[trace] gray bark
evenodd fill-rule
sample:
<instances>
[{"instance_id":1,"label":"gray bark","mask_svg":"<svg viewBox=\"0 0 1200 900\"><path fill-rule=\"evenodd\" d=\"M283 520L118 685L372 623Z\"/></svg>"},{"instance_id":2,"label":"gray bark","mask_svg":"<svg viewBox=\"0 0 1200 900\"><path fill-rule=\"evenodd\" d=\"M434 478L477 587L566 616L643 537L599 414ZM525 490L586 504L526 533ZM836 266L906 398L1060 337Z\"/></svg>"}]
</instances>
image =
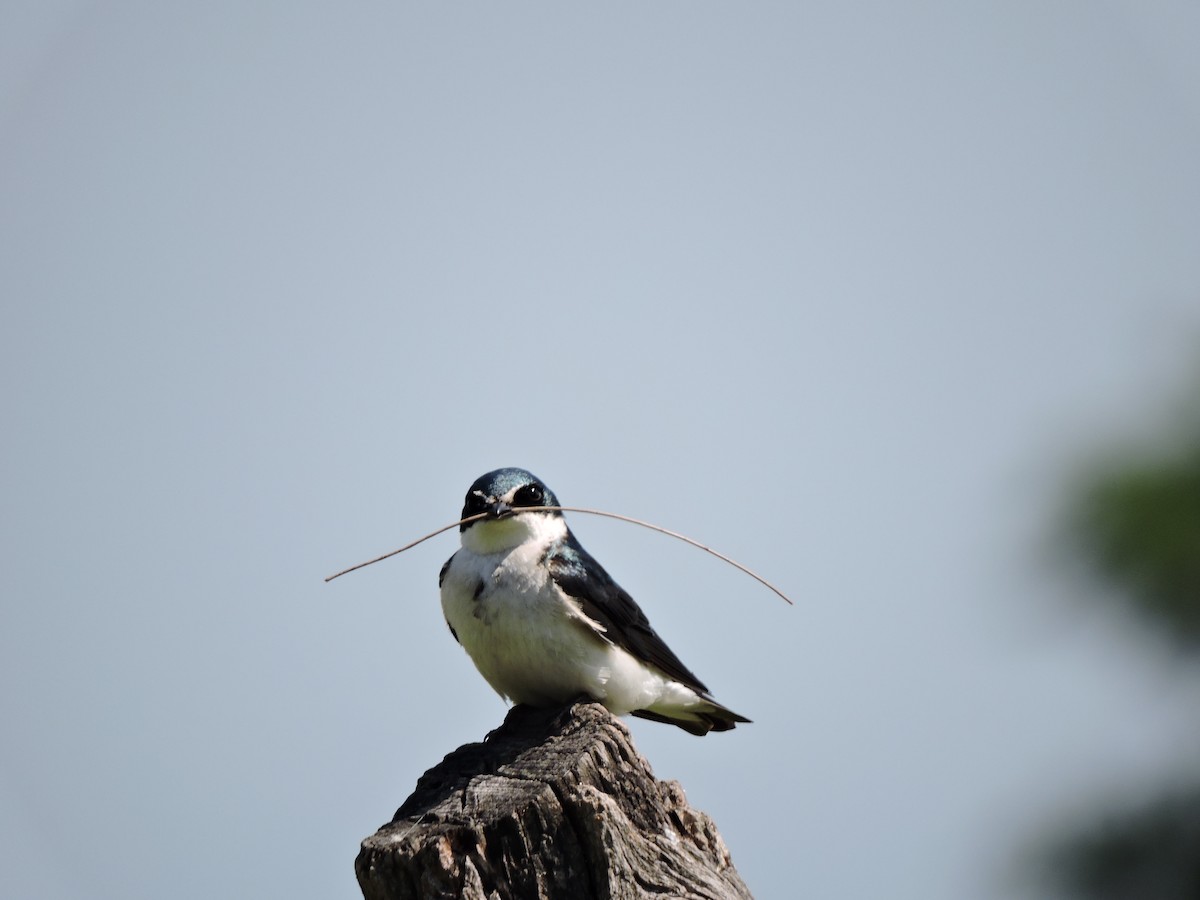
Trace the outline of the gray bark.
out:
<instances>
[{"instance_id":1,"label":"gray bark","mask_svg":"<svg viewBox=\"0 0 1200 900\"><path fill-rule=\"evenodd\" d=\"M581 702L562 709L544 711L518 705L482 743L465 744L423 775L392 821L363 842L355 868L365 900L460 898L468 900L632 900L636 898L747 898L751 895L734 868L728 851L711 818L689 807L677 782L659 782L634 748L624 725L597 703Z\"/></svg>"}]
</instances>

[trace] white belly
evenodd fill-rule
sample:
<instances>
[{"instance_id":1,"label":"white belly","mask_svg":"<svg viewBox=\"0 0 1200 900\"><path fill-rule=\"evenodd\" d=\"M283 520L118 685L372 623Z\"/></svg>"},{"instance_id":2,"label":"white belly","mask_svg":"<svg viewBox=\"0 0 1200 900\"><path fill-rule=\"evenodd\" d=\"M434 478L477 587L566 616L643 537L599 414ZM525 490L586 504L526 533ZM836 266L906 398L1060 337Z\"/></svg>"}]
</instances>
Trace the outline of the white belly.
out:
<instances>
[{"instance_id":1,"label":"white belly","mask_svg":"<svg viewBox=\"0 0 1200 900\"><path fill-rule=\"evenodd\" d=\"M498 693L516 703L543 706L559 705L583 693L604 703L614 713L621 714L654 705L668 689L666 679L602 637L569 599L557 589L540 559L540 548L524 545L509 553L482 555L463 549L454 557L444 577L441 596L445 617L481 674Z\"/></svg>"}]
</instances>

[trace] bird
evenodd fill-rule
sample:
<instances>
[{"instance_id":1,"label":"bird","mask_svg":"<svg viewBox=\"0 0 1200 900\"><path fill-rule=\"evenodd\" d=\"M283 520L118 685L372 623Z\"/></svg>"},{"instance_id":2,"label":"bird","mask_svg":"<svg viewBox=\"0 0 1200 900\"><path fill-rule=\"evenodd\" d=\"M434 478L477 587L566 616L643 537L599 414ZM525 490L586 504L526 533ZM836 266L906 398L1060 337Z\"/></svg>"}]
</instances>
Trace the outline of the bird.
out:
<instances>
[{"instance_id":1,"label":"bird","mask_svg":"<svg viewBox=\"0 0 1200 900\"><path fill-rule=\"evenodd\" d=\"M449 630L493 689L510 702L543 708L563 705L585 694L612 712L675 725L696 736L730 729L749 720L716 701L705 686L661 639L638 604L583 547L567 525L556 495L539 479L526 469L507 467L485 473L469 487L461 518L484 514L483 518L459 524L461 548L446 561L439 574L440 601Z\"/></svg>"}]
</instances>

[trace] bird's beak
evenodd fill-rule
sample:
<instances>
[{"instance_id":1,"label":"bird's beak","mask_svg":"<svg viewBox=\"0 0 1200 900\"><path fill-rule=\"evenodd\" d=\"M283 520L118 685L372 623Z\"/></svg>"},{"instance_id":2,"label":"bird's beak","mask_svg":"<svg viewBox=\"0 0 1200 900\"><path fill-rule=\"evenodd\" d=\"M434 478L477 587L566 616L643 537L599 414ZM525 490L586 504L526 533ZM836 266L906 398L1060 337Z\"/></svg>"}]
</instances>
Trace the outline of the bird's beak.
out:
<instances>
[{"instance_id":1,"label":"bird's beak","mask_svg":"<svg viewBox=\"0 0 1200 900\"><path fill-rule=\"evenodd\" d=\"M513 507L504 501L495 501L488 511L488 516L489 520L497 520L512 517L515 513Z\"/></svg>"}]
</instances>

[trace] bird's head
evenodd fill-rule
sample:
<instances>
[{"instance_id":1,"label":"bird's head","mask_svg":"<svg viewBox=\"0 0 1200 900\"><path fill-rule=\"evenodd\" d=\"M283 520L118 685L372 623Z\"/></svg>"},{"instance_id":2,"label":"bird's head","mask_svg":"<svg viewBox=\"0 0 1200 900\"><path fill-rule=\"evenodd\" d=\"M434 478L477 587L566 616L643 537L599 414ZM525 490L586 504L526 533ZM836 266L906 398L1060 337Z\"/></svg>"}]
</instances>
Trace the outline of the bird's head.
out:
<instances>
[{"instance_id":1,"label":"bird's head","mask_svg":"<svg viewBox=\"0 0 1200 900\"><path fill-rule=\"evenodd\" d=\"M510 467L495 470L478 478L467 492L461 518L486 512L486 518L460 525L463 546L479 553L494 553L513 548L531 539L555 539L566 535L566 526L561 511L543 509L558 506L559 502L553 492L531 473L523 469Z\"/></svg>"}]
</instances>

